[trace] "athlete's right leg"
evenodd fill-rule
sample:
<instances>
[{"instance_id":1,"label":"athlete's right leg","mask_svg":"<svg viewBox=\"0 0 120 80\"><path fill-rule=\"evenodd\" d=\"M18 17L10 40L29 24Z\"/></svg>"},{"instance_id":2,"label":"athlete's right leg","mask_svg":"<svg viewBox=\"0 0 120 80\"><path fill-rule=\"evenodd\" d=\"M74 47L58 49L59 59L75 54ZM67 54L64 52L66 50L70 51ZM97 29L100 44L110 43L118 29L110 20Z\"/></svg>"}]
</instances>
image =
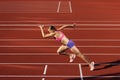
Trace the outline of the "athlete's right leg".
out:
<instances>
[{"instance_id":1,"label":"athlete's right leg","mask_svg":"<svg viewBox=\"0 0 120 80\"><path fill-rule=\"evenodd\" d=\"M94 69L94 62L90 61L87 57L82 54L76 46L72 47L71 49L69 49L79 57L83 59L81 60L83 60L87 63L88 63L91 71L95 70Z\"/></svg>"},{"instance_id":2,"label":"athlete's right leg","mask_svg":"<svg viewBox=\"0 0 120 80\"><path fill-rule=\"evenodd\" d=\"M67 46L63 45L62 46L61 45L57 51L58 54L61 55L69 56L70 60L69 62L73 62L74 58L75 60L76 55L75 54L71 54L66 52L69 48Z\"/></svg>"},{"instance_id":3,"label":"athlete's right leg","mask_svg":"<svg viewBox=\"0 0 120 80\"><path fill-rule=\"evenodd\" d=\"M60 55L64 55L69 56L69 54L65 52L70 48L66 47L68 46L62 45L58 48L57 53Z\"/></svg>"}]
</instances>

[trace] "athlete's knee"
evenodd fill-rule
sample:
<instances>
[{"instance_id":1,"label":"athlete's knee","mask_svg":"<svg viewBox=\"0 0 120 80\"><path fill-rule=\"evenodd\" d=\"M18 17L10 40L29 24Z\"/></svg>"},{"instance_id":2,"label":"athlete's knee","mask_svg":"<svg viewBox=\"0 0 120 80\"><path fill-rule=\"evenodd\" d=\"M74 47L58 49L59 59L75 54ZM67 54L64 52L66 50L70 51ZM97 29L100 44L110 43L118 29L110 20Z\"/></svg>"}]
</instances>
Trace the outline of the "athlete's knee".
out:
<instances>
[{"instance_id":1,"label":"athlete's knee","mask_svg":"<svg viewBox=\"0 0 120 80\"><path fill-rule=\"evenodd\" d=\"M61 51L57 51L57 52L60 56L62 53Z\"/></svg>"},{"instance_id":2,"label":"athlete's knee","mask_svg":"<svg viewBox=\"0 0 120 80\"><path fill-rule=\"evenodd\" d=\"M59 51L59 50L56 52L60 55L63 55L64 53L64 51Z\"/></svg>"}]
</instances>

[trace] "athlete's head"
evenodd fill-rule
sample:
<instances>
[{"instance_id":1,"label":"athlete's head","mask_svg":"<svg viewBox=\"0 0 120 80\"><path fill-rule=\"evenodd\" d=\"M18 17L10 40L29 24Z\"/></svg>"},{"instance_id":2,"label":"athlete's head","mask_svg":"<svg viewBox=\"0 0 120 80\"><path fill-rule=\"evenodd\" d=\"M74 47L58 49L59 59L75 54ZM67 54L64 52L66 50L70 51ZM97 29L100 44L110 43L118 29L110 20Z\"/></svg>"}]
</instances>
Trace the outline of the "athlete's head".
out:
<instances>
[{"instance_id":1,"label":"athlete's head","mask_svg":"<svg viewBox=\"0 0 120 80\"><path fill-rule=\"evenodd\" d=\"M49 32L53 32L57 30L55 27L56 26L50 26L48 30Z\"/></svg>"}]
</instances>

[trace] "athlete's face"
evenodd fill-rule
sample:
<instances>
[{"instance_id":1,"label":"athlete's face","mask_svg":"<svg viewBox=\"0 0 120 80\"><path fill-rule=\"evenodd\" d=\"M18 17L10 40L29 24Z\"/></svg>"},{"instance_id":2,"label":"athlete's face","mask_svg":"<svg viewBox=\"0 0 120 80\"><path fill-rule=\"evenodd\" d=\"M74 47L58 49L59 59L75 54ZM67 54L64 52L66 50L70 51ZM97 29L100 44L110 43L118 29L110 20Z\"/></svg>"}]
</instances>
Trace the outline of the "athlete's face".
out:
<instances>
[{"instance_id":1,"label":"athlete's face","mask_svg":"<svg viewBox=\"0 0 120 80\"><path fill-rule=\"evenodd\" d=\"M48 31L51 33L55 32L49 28Z\"/></svg>"}]
</instances>

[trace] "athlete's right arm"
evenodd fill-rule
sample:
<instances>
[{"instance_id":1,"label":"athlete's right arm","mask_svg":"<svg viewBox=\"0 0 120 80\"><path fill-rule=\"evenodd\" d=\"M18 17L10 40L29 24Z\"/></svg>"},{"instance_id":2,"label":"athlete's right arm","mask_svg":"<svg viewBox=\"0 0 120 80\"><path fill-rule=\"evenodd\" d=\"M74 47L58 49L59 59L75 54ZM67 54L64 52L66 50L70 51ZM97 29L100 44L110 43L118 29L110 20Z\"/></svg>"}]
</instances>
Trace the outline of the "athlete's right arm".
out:
<instances>
[{"instance_id":1,"label":"athlete's right arm","mask_svg":"<svg viewBox=\"0 0 120 80\"><path fill-rule=\"evenodd\" d=\"M72 25L64 25L57 29L58 30L63 30L65 28L73 28L77 25L73 24L70 24Z\"/></svg>"},{"instance_id":2,"label":"athlete's right arm","mask_svg":"<svg viewBox=\"0 0 120 80\"><path fill-rule=\"evenodd\" d=\"M39 27L41 31L43 39L44 38L46 38L51 37L55 35L55 33L53 33L45 34L43 29L44 25L40 25Z\"/></svg>"}]
</instances>

